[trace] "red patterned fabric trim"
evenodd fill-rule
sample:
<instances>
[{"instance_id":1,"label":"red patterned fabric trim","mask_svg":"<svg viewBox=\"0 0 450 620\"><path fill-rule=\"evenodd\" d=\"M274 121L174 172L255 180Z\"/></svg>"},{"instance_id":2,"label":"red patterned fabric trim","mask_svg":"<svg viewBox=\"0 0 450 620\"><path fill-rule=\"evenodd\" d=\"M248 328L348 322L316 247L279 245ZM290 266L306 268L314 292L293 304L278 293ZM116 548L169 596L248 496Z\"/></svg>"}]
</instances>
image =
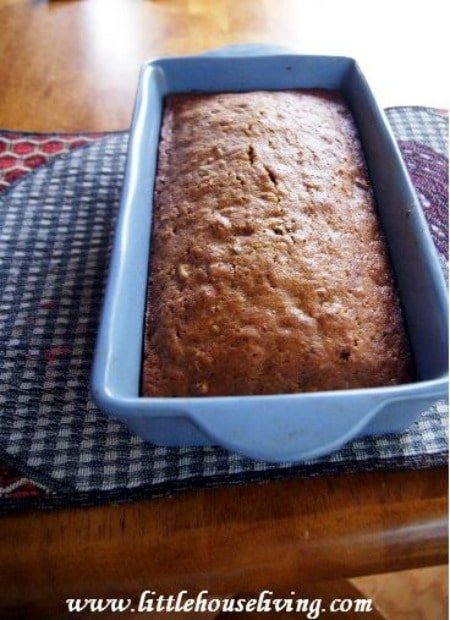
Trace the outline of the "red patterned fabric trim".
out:
<instances>
[{"instance_id":1,"label":"red patterned fabric trim","mask_svg":"<svg viewBox=\"0 0 450 620\"><path fill-rule=\"evenodd\" d=\"M5 497L12 499L19 499L25 497L38 497L43 496L49 493L48 489L37 484L23 477L13 468L5 464L0 464L0 498Z\"/></svg>"},{"instance_id":2,"label":"red patterned fabric trim","mask_svg":"<svg viewBox=\"0 0 450 620\"><path fill-rule=\"evenodd\" d=\"M447 158L438 153L428 146L415 141L399 141L400 148L412 181L417 191L422 196L422 202L433 237L439 251L448 261L448 248L447 244L448 234L448 223L447 219L448 203L448 189L449 179Z\"/></svg>"},{"instance_id":3,"label":"red patterned fabric trim","mask_svg":"<svg viewBox=\"0 0 450 620\"><path fill-rule=\"evenodd\" d=\"M102 137L101 133L95 133L83 135L44 135L26 134L15 132L5 132L0 135L0 191L4 190L12 183L38 167L47 163L51 158L92 142Z\"/></svg>"}]
</instances>

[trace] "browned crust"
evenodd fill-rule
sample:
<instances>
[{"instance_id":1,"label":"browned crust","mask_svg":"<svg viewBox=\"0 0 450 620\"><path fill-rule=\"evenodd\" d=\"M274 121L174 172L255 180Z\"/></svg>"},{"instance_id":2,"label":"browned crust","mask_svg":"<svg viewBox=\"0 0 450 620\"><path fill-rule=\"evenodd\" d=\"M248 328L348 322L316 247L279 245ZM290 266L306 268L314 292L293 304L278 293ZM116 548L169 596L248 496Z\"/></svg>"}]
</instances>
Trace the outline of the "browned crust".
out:
<instances>
[{"instance_id":1,"label":"browned crust","mask_svg":"<svg viewBox=\"0 0 450 620\"><path fill-rule=\"evenodd\" d=\"M338 95L319 90L230 94L169 96L166 103L154 197L153 235L142 383L143 394L157 396L270 394L389 385L410 381L410 359L403 321L384 242L375 213L374 200L358 135L348 108Z\"/></svg>"}]
</instances>

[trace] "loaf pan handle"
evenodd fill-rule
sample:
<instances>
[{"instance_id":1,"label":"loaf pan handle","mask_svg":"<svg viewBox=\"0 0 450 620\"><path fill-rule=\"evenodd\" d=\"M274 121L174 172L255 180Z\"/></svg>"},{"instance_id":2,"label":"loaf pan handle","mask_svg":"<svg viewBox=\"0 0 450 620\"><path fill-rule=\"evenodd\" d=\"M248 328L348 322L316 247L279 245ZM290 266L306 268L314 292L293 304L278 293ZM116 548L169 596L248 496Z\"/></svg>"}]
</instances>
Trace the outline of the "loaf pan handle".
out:
<instances>
[{"instance_id":1,"label":"loaf pan handle","mask_svg":"<svg viewBox=\"0 0 450 620\"><path fill-rule=\"evenodd\" d=\"M384 406L384 402L379 395L360 395L341 397L325 393L321 394L302 395L301 406L296 396L257 397L250 400L242 399L231 408L226 398L218 400L213 409L202 407L200 401L190 417L214 442L229 449L254 459L276 462L297 462L327 454L337 449L361 433L371 420Z\"/></svg>"}]
</instances>

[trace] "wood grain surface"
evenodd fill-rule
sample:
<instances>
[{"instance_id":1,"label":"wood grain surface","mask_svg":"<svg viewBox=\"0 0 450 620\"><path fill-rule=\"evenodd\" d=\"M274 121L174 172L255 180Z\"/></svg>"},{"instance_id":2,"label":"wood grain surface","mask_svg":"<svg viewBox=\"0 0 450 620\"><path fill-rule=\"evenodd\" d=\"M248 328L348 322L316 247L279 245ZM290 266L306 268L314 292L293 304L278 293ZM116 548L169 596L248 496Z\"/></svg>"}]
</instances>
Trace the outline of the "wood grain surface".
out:
<instances>
[{"instance_id":1,"label":"wood grain surface","mask_svg":"<svg viewBox=\"0 0 450 620\"><path fill-rule=\"evenodd\" d=\"M349 55L357 58L383 106L406 104L445 106L449 104L449 81L442 78L446 75L446 20L435 19L442 8L442 0L428 0L425 12L420 4L409 2L406 16L403 4L389 3L388 12L378 5L370 12L358 0L301 2L294 0L0 0L0 127L38 131L96 131L125 129L129 126L140 65L154 56L196 53L230 44L247 43L267 43L285 46L304 53Z\"/></svg>"},{"instance_id":2,"label":"wood grain surface","mask_svg":"<svg viewBox=\"0 0 450 620\"><path fill-rule=\"evenodd\" d=\"M171 498L125 505L13 515L2 519L0 534L0 558L3 604L12 607L27 604L30 609L46 609L50 602L57 603L74 596L88 597L137 596L145 588L168 594L185 588L193 592L205 589L213 593L252 592L268 588L275 590L298 589L302 583L446 563L447 511L446 495L447 479L445 470L426 470L419 472L371 473L193 491Z\"/></svg>"},{"instance_id":3,"label":"wood grain surface","mask_svg":"<svg viewBox=\"0 0 450 620\"><path fill-rule=\"evenodd\" d=\"M76 596L135 596L146 588L170 593L180 589L220 593L299 588L302 583L418 567L447 562L447 472L441 469L412 472L358 474L194 491L170 498L124 505L15 514L2 518L0 530L0 618L52 618L64 613L64 599ZM36 131L117 130L129 125L140 64L152 56L196 52L230 43L267 42L299 47L299 31L305 39L315 33L312 23L294 0L166 0L78 1L0 0L0 127ZM360 36L361 54L366 47L377 53L369 31L365 42ZM350 36L345 20L340 24L344 38ZM324 41L318 40L315 48L306 50L316 52ZM392 81L396 76L397 66L392 62ZM419 98L398 103L423 103ZM323 43L324 53L331 50Z\"/></svg>"}]
</instances>

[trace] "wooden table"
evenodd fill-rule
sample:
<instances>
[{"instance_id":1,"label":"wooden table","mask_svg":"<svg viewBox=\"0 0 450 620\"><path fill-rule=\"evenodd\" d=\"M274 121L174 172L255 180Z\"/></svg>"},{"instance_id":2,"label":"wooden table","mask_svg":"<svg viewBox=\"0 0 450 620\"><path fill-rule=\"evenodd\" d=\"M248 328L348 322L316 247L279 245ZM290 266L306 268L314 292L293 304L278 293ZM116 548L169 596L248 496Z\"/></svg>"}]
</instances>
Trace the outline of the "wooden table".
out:
<instances>
[{"instance_id":1,"label":"wooden table","mask_svg":"<svg viewBox=\"0 0 450 620\"><path fill-rule=\"evenodd\" d=\"M216 593L296 589L309 582L443 563L447 560L447 474L445 470L425 470L416 472L370 473L193 491L170 498L124 505L11 515L1 520L0 573L0 617L48 617L64 608L64 599L75 596L130 596L147 589L169 592L206 589ZM412 97L412 86L398 62L385 63L377 73L377 53L370 32L358 40L356 22L348 31L348 15L331 15L331 22L343 18L339 28L331 27L328 37L311 37L311 32L324 32L324 22L316 20L323 7L317 7L316 14L302 14L295 1L207 0L176 0L70 1L0 0L0 126L9 129L47 131L122 130L129 125L139 65L154 55L188 53L237 42L279 42L304 51L348 53L353 40L357 57L358 41L371 75L382 85L382 74L390 63L389 85L401 74L398 103L421 103L445 106L444 93L438 89ZM299 46L299 33L310 36L308 47ZM358 3L350 2L358 18ZM396 102L381 98L385 106Z\"/></svg>"}]
</instances>

